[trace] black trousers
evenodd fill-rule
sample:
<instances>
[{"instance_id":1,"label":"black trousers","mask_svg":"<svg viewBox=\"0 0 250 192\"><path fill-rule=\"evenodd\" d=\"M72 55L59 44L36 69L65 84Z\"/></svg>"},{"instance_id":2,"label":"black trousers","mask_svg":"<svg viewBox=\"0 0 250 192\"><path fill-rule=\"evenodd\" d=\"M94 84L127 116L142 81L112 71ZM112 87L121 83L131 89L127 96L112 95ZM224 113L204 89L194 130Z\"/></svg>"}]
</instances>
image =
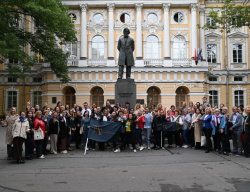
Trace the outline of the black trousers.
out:
<instances>
[{"instance_id":1,"label":"black trousers","mask_svg":"<svg viewBox=\"0 0 250 192\"><path fill-rule=\"evenodd\" d=\"M194 127L190 127L192 128L189 130L188 129L187 135L189 143L193 148L195 144L194 139Z\"/></svg>"},{"instance_id":2,"label":"black trousers","mask_svg":"<svg viewBox=\"0 0 250 192\"><path fill-rule=\"evenodd\" d=\"M211 139L212 129L204 129L206 139L207 143L206 148L207 151L210 151L212 144Z\"/></svg>"},{"instance_id":3,"label":"black trousers","mask_svg":"<svg viewBox=\"0 0 250 192\"><path fill-rule=\"evenodd\" d=\"M11 145L7 145L7 152L8 158L14 157L13 156L13 147Z\"/></svg>"},{"instance_id":4,"label":"black trousers","mask_svg":"<svg viewBox=\"0 0 250 192\"><path fill-rule=\"evenodd\" d=\"M124 135L123 142L122 140L122 145L120 146L121 150L123 147L124 149L127 143L131 143L134 150L135 148L136 150L135 145L135 134L134 134L131 132L125 132Z\"/></svg>"},{"instance_id":5,"label":"black trousers","mask_svg":"<svg viewBox=\"0 0 250 192\"><path fill-rule=\"evenodd\" d=\"M246 157L250 157L250 134L245 134L244 143L244 154Z\"/></svg>"},{"instance_id":6,"label":"black trousers","mask_svg":"<svg viewBox=\"0 0 250 192\"><path fill-rule=\"evenodd\" d=\"M161 131L154 131L155 133L155 137L156 143L158 147L164 147L165 145L165 134Z\"/></svg>"},{"instance_id":7,"label":"black trousers","mask_svg":"<svg viewBox=\"0 0 250 192\"><path fill-rule=\"evenodd\" d=\"M175 140L176 146L181 146L180 133L181 135L182 130L176 130L174 133Z\"/></svg>"},{"instance_id":8,"label":"black trousers","mask_svg":"<svg viewBox=\"0 0 250 192\"><path fill-rule=\"evenodd\" d=\"M22 160L22 151L23 151L22 147L24 142L24 138L20 137L15 137L13 140L13 145L14 159L18 161L18 160Z\"/></svg>"},{"instance_id":9,"label":"black trousers","mask_svg":"<svg viewBox=\"0 0 250 192\"><path fill-rule=\"evenodd\" d=\"M171 145L173 144L173 140L174 132L170 131L168 133L167 131L168 144Z\"/></svg>"},{"instance_id":10,"label":"black trousers","mask_svg":"<svg viewBox=\"0 0 250 192\"><path fill-rule=\"evenodd\" d=\"M213 137L217 140L215 140L215 144L216 148L215 146L214 148L219 150L220 152L222 148L223 151L224 152L226 152L226 140L225 136L226 137L224 133L216 132L214 136L216 137ZM221 146L222 144L222 147Z\"/></svg>"},{"instance_id":11,"label":"black trousers","mask_svg":"<svg viewBox=\"0 0 250 192\"><path fill-rule=\"evenodd\" d=\"M43 140L35 140L36 146L36 156L39 157L43 155Z\"/></svg>"}]
</instances>

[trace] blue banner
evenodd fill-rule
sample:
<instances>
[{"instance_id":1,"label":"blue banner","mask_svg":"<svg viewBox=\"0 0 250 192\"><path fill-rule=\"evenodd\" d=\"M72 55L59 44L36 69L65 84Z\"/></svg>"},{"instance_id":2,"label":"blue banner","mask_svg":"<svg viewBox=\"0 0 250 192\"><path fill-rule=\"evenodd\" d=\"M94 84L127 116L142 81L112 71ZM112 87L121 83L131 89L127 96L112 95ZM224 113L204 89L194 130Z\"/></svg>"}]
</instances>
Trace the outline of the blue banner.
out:
<instances>
[{"instance_id":1,"label":"blue banner","mask_svg":"<svg viewBox=\"0 0 250 192\"><path fill-rule=\"evenodd\" d=\"M174 122L164 122L163 125L163 132L171 132L176 131L176 123Z\"/></svg>"},{"instance_id":2,"label":"blue banner","mask_svg":"<svg viewBox=\"0 0 250 192\"><path fill-rule=\"evenodd\" d=\"M120 133L121 131L122 123L118 122L98 121L100 120L91 119L90 124L90 128L88 134L88 138L99 142L104 142L111 141L115 142L119 140Z\"/></svg>"}]
</instances>

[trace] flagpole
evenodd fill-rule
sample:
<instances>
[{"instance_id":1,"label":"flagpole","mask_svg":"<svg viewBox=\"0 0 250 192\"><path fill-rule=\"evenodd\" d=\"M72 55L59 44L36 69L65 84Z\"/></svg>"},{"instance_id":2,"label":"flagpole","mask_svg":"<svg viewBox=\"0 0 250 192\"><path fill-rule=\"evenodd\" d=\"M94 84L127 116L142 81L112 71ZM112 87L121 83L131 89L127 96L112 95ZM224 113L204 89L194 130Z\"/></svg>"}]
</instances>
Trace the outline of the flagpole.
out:
<instances>
[{"instance_id":1,"label":"flagpole","mask_svg":"<svg viewBox=\"0 0 250 192\"><path fill-rule=\"evenodd\" d=\"M84 155L85 157L87 149L88 141L89 133L90 129L88 132L88 134L85 147ZM90 121L91 121L91 120L90 119ZM87 127L87 129L88 129L88 128Z\"/></svg>"}]
</instances>

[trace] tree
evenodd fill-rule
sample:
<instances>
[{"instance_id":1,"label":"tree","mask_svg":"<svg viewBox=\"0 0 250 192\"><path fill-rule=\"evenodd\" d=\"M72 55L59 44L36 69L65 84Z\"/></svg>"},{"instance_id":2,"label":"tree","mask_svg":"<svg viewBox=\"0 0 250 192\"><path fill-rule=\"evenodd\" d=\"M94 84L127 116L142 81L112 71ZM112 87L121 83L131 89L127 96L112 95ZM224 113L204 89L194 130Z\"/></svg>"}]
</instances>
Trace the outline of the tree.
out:
<instances>
[{"instance_id":1,"label":"tree","mask_svg":"<svg viewBox=\"0 0 250 192\"><path fill-rule=\"evenodd\" d=\"M18 61L18 65L8 65L7 70L13 77L25 78L24 72L31 72L31 67L35 66L38 63L36 55L37 54L41 55L49 62L52 70L62 82L68 82L70 79L67 74L68 72L67 61L69 54L63 51L60 46L68 42L74 42L76 39L76 33L73 25L70 21L67 11L68 7L63 5L60 0L2 0L0 6L0 54L1 56L0 61L2 64L6 58L10 59L14 61ZM35 30L32 32L27 29L26 23L35 23ZM36 54L29 55L25 49L29 43L32 52Z\"/></svg>"},{"instance_id":2,"label":"tree","mask_svg":"<svg viewBox=\"0 0 250 192\"><path fill-rule=\"evenodd\" d=\"M212 8L211 9L208 16L212 19L212 22L208 22L203 26L199 26L206 30L211 29L219 29L221 33L222 32L230 33L230 32L233 26L234 27L238 28L244 26L250 27L249 25L250 23L250 6L248 2L248 0L241 1L241 3L236 3L235 0L218 0L216 1L222 5L222 6L220 10L216 11Z\"/></svg>"}]
</instances>

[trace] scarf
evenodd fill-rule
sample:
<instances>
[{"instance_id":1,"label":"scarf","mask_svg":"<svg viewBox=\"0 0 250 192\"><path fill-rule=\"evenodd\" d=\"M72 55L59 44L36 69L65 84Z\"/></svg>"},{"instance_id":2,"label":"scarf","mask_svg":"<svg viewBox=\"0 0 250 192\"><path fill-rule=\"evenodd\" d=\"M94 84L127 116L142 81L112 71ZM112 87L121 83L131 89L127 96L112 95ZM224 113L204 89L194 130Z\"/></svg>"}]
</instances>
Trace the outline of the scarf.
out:
<instances>
[{"instance_id":1,"label":"scarf","mask_svg":"<svg viewBox=\"0 0 250 192\"><path fill-rule=\"evenodd\" d=\"M215 115L215 125L217 128L217 118L218 120L219 125L220 123L220 113L217 117L217 115Z\"/></svg>"},{"instance_id":2,"label":"scarf","mask_svg":"<svg viewBox=\"0 0 250 192\"><path fill-rule=\"evenodd\" d=\"M24 118L20 117L20 121L22 122L27 118Z\"/></svg>"}]
</instances>

